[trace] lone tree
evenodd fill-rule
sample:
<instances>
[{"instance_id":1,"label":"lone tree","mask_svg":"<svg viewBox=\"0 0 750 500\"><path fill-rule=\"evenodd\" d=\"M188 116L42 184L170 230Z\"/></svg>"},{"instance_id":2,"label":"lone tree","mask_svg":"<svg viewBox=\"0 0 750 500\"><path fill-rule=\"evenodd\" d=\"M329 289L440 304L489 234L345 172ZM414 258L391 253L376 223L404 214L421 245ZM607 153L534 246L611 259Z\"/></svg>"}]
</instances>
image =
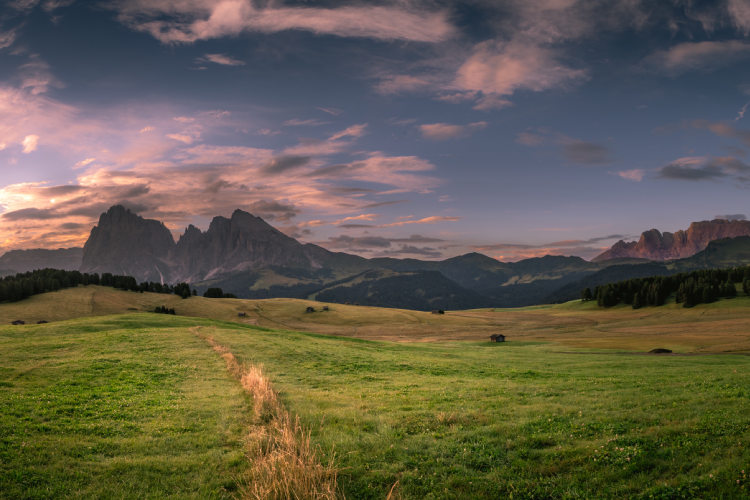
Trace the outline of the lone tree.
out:
<instances>
[{"instance_id":1,"label":"lone tree","mask_svg":"<svg viewBox=\"0 0 750 500\"><path fill-rule=\"evenodd\" d=\"M585 302L593 299L593 295L591 289L587 287L581 292L581 300Z\"/></svg>"}]
</instances>

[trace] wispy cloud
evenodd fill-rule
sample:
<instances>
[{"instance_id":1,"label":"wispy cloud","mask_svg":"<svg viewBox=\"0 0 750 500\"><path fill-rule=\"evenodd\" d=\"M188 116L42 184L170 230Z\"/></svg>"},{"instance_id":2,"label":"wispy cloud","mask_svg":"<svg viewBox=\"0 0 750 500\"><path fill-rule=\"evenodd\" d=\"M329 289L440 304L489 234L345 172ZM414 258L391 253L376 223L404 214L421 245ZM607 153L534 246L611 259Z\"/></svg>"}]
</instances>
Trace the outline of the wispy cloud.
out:
<instances>
[{"instance_id":1,"label":"wispy cloud","mask_svg":"<svg viewBox=\"0 0 750 500\"><path fill-rule=\"evenodd\" d=\"M135 29L146 32L164 43L186 43L238 35L244 32L272 33L289 30L301 30L322 35L422 42L436 42L444 40L453 34L454 30L448 19L447 14L439 11L413 11L399 5L375 6L363 4L333 8L313 7L277 7L273 4L264 8L257 8L251 0L195 1L174 2L166 0L121 0L113 4L118 11L120 20Z\"/></svg>"},{"instance_id":2,"label":"wispy cloud","mask_svg":"<svg viewBox=\"0 0 750 500\"><path fill-rule=\"evenodd\" d=\"M314 119L303 119L293 118L295 119L290 119L283 122L282 126L293 127L316 126L320 126L329 124L330 122Z\"/></svg>"},{"instance_id":3,"label":"wispy cloud","mask_svg":"<svg viewBox=\"0 0 750 500\"><path fill-rule=\"evenodd\" d=\"M304 156L327 156L339 153L345 150L355 141L366 134L367 124L356 124L334 133L326 139L308 139L301 141L296 145L288 147L282 152L287 155Z\"/></svg>"},{"instance_id":4,"label":"wispy cloud","mask_svg":"<svg viewBox=\"0 0 750 500\"><path fill-rule=\"evenodd\" d=\"M700 181L713 180L730 177L734 177L738 180L744 182L748 179L746 177L750 170L750 166L738 159L733 157L685 157L677 159L662 167L658 171L658 177L665 179L693 181Z\"/></svg>"},{"instance_id":5,"label":"wispy cloud","mask_svg":"<svg viewBox=\"0 0 750 500\"><path fill-rule=\"evenodd\" d=\"M16 30L9 30L7 31L0 31L0 49L4 49L12 46L15 41L16 37Z\"/></svg>"},{"instance_id":6,"label":"wispy cloud","mask_svg":"<svg viewBox=\"0 0 750 500\"><path fill-rule=\"evenodd\" d=\"M423 137L432 140L442 141L443 140L454 139L467 136L476 131L486 128L489 123L482 121L462 125L443 123L436 123L419 125L419 129Z\"/></svg>"},{"instance_id":7,"label":"wispy cloud","mask_svg":"<svg viewBox=\"0 0 750 500\"><path fill-rule=\"evenodd\" d=\"M695 128L708 130L718 136L732 138L739 140L750 147L750 130L745 130L724 122L713 122L706 120L692 120L689 125Z\"/></svg>"},{"instance_id":8,"label":"wispy cloud","mask_svg":"<svg viewBox=\"0 0 750 500\"><path fill-rule=\"evenodd\" d=\"M340 116L343 112L344 111L338 108L328 107L318 107L315 109L317 109L327 114L334 116Z\"/></svg>"},{"instance_id":9,"label":"wispy cloud","mask_svg":"<svg viewBox=\"0 0 750 500\"><path fill-rule=\"evenodd\" d=\"M402 220L394 222L380 225L380 227L396 227L414 224L432 224L442 222L456 222L460 220L460 217L452 216L429 216L424 218L416 219L412 219Z\"/></svg>"},{"instance_id":10,"label":"wispy cloud","mask_svg":"<svg viewBox=\"0 0 750 500\"><path fill-rule=\"evenodd\" d=\"M726 41L713 41L687 42L676 45L666 50L657 51L646 58L643 62L652 70L673 75L677 75L691 71L710 71L722 66L750 56L750 43L738 40L728 40Z\"/></svg>"},{"instance_id":11,"label":"wispy cloud","mask_svg":"<svg viewBox=\"0 0 750 500\"><path fill-rule=\"evenodd\" d=\"M516 138L516 142L523 145L532 147L537 146L544 144L545 140L545 136L533 132L525 131L517 134Z\"/></svg>"},{"instance_id":12,"label":"wispy cloud","mask_svg":"<svg viewBox=\"0 0 750 500\"><path fill-rule=\"evenodd\" d=\"M746 35L750 35L750 5L744 0L728 0L727 6L729 14L736 28L741 31Z\"/></svg>"},{"instance_id":13,"label":"wispy cloud","mask_svg":"<svg viewBox=\"0 0 750 500\"><path fill-rule=\"evenodd\" d=\"M559 55L552 49L527 43L519 40L510 42L487 42L477 45L468 59L457 71L455 86L462 90L478 92L491 96L508 96L520 89L539 91L575 83L587 78L587 70L570 67L559 61Z\"/></svg>"},{"instance_id":14,"label":"wispy cloud","mask_svg":"<svg viewBox=\"0 0 750 500\"><path fill-rule=\"evenodd\" d=\"M747 220L747 216L744 214L727 214L725 215L716 215L715 214L714 219L735 220Z\"/></svg>"},{"instance_id":15,"label":"wispy cloud","mask_svg":"<svg viewBox=\"0 0 750 500\"><path fill-rule=\"evenodd\" d=\"M376 91L382 94L394 94L407 93L427 89L435 85L435 82L426 76L418 76L402 74L387 74L379 77L375 87Z\"/></svg>"},{"instance_id":16,"label":"wispy cloud","mask_svg":"<svg viewBox=\"0 0 750 500\"><path fill-rule=\"evenodd\" d=\"M593 258L608 248L609 244L621 239L625 239L629 236L618 234L609 234L609 235L594 237L586 239L575 239L549 242L538 244L506 243L497 243L474 246L474 250L485 253L501 261L515 261L524 259L542 257L548 255L577 255L587 259Z\"/></svg>"},{"instance_id":17,"label":"wispy cloud","mask_svg":"<svg viewBox=\"0 0 750 500\"><path fill-rule=\"evenodd\" d=\"M426 238L416 234L406 238L399 238L370 235L353 236L347 235L339 235L317 243L322 246L334 250L343 250L360 254L370 257L390 257L417 256L425 258L439 258L443 256L441 251L431 247L416 246L422 244L440 242L444 240L433 238Z\"/></svg>"},{"instance_id":18,"label":"wispy cloud","mask_svg":"<svg viewBox=\"0 0 750 500\"><path fill-rule=\"evenodd\" d=\"M52 12L60 8L68 6L74 3L75 0L8 0L7 4L12 8L21 11L29 11L40 5L46 12Z\"/></svg>"},{"instance_id":19,"label":"wispy cloud","mask_svg":"<svg viewBox=\"0 0 750 500\"><path fill-rule=\"evenodd\" d=\"M342 224L372 221L376 215L363 211L369 206L400 202L383 198L387 193L413 191L424 192L438 185L440 180L430 175L435 165L416 156L391 156L382 152L361 150L355 142L366 133L366 124L354 124L313 143L304 142L279 150L243 146L217 145L207 141L231 122L231 116L219 110L189 114L172 112L168 109L112 110L102 114L106 119L92 118L90 114L29 90L0 86L0 136L7 145L3 154L31 154L41 145L68 160L72 182L68 185L37 183L15 183L0 188L0 210L4 214L0 228L0 248L54 247L80 245L99 214L115 203L129 203L148 216L162 219L176 233L197 215L206 217L229 213L238 207L284 223L301 216L312 219L318 214L335 214ZM331 153L350 162L340 165L330 163L327 158ZM307 154L293 154L294 149L304 150Z\"/></svg>"},{"instance_id":20,"label":"wispy cloud","mask_svg":"<svg viewBox=\"0 0 750 500\"><path fill-rule=\"evenodd\" d=\"M591 142L579 140L564 140L562 143L563 153L566 159L571 162L587 165L598 165L610 163L611 159L609 149L602 145Z\"/></svg>"},{"instance_id":21,"label":"wispy cloud","mask_svg":"<svg viewBox=\"0 0 750 500\"><path fill-rule=\"evenodd\" d=\"M273 158L271 161L260 169L266 174L279 174L302 167L310 163L311 159L309 156L299 156L286 155Z\"/></svg>"},{"instance_id":22,"label":"wispy cloud","mask_svg":"<svg viewBox=\"0 0 750 500\"><path fill-rule=\"evenodd\" d=\"M525 146L532 147L537 147L552 144L559 146L561 150L562 157L569 162L585 165L600 165L607 164L612 162L612 155L610 149L606 146L596 142L574 138L562 133L552 131L540 128L538 129L529 129L516 135L516 142Z\"/></svg>"},{"instance_id":23,"label":"wispy cloud","mask_svg":"<svg viewBox=\"0 0 750 500\"><path fill-rule=\"evenodd\" d=\"M750 101L747 101L738 112L736 118L735 116L735 121L738 121L743 119L745 114L747 110L750 105Z\"/></svg>"},{"instance_id":24,"label":"wispy cloud","mask_svg":"<svg viewBox=\"0 0 750 500\"><path fill-rule=\"evenodd\" d=\"M641 182L643 179L645 174L645 170L641 169L633 169L629 170L619 171L615 174L624 179L637 182Z\"/></svg>"},{"instance_id":25,"label":"wispy cloud","mask_svg":"<svg viewBox=\"0 0 750 500\"><path fill-rule=\"evenodd\" d=\"M224 54L214 53L210 54L206 54L195 61L201 63L213 63L218 65L231 66L244 66L246 63L243 61Z\"/></svg>"},{"instance_id":26,"label":"wispy cloud","mask_svg":"<svg viewBox=\"0 0 750 500\"><path fill-rule=\"evenodd\" d=\"M18 73L21 81L20 89L28 90L34 95L44 94L52 87L62 87L62 83L52 74L49 64L36 55L32 55L28 62L20 66Z\"/></svg>"}]
</instances>

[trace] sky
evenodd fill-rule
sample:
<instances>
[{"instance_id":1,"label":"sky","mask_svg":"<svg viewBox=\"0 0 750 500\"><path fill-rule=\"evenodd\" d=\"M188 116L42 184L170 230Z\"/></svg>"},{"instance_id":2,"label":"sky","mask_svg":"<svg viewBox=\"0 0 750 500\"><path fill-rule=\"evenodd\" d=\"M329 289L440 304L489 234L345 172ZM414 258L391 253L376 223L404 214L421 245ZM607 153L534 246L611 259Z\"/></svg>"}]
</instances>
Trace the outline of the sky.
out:
<instances>
[{"instance_id":1,"label":"sky","mask_svg":"<svg viewBox=\"0 0 750 500\"><path fill-rule=\"evenodd\" d=\"M552 254L592 258L619 239L631 240L650 227L673 232L701 219L745 218L750 211L750 0L599 0L468 0L316 1L308 0L5 0L0 7L0 250L81 246L101 213L118 202L145 217L162 220L177 238L189 223L206 230L212 217L240 208L261 217L290 236L334 250L364 255L438 259L475 251L506 261Z\"/></svg>"}]
</instances>

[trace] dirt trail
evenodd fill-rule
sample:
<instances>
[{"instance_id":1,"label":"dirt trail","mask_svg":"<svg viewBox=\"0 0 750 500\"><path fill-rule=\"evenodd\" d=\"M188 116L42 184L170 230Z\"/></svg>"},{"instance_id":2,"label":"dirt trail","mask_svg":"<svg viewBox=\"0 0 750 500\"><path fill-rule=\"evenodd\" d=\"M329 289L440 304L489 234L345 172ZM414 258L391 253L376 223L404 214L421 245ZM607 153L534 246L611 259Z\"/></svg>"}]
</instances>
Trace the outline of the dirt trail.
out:
<instances>
[{"instance_id":1,"label":"dirt trail","mask_svg":"<svg viewBox=\"0 0 750 500\"><path fill-rule=\"evenodd\" d=\"M246 393L252 397L254 414L246 441L246 450L249 466L241 485L242 498L255 499L313 498L323 500L341 498L337 485L337 472L332 462L324 466L319 459L319 450L312 445L309 432L301 426L298 418L292 418L279 399L269 380L264 374L260 366L242 364L229 349L215 341L213 337L203 334L200 327L191 327L190 332L208 343L225 361L227 370L242 386Z\"/></svg>"}]
</instances>

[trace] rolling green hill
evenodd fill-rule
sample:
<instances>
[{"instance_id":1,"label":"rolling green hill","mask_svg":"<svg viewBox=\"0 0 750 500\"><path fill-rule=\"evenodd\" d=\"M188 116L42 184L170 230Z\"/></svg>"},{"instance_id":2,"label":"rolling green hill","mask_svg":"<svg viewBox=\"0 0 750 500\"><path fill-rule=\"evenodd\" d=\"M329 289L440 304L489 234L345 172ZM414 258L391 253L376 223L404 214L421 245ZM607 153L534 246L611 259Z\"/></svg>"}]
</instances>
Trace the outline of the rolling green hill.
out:
<instances>
[{"instance_id":1,"label":"rolling green hill","mask_svg":"<svg viewBox=\"0 0 750 500\"><path fill-rule=\"evenodd\" d=\"M244 491L249 463L244 457L246 444L262 438L262 433L247 434L255 409L240 385L226 370L224 361L230 355L242 366L263 366L286 408L302 422L322 457L337 469L339 494L348 498L383 499L390 493L402 498L736 498L747 496L750 455L750 357L722 355L688 356L649 356L623 351L582 350L556 343L512 340L504 345L481 342L394 343L322 336L207 319L140 313L66 320L42 325L0 326L0 493L7 498L227 498ZM528 338L565 336L584 320L594 327L609 325L608 336L621 339L654 321L628 309L600 312L568 304L555 308L532 308L516 311L508 321L524 319ZM87 306L100 313L128 295L145 307L149 295L122 292L87 303L61 304L68 313ZM193 310L225 315L246 301L187 299ZM746 299L711 305L723 308L723 318L748 317ZM365 321L373 308L352 307L334 323ZM732 333L727 322L723 331L703 329L702 344L721 343ZM664 328L677 325L678 311L660 308L660 320ZM467 311L464 318L509 315L509 311ZM306 302L276 300L293 315ZM671 346L670 334L656 334L659 345ZM59 293L80 298L80 288ZM205 337L227 349L217 353ZM374 310L395 315L415 312Z\"/></svg>"},{"instance_id":2,"label":"rolling green hill","mask_svg":"<svg viewBox=\"0 0 750 500\"><path fill-rule=\"evenodd\" d=\"M326 303L300 299L213 299L198 297L183 299L174 295L128 292L105 287L87 286L34 296L21 302L0 304L0 326L20 319L31 325L41 320L53 322L84 317L149 312L162 305L175 309L178 315L237 323L246 326L258 326L375 340L407 342L427 342L460 340L481 341L496 333L503 333L513 340L553 342L567 347L643 351L665 346L678 352L750 352L750 297L743 296L685 309L678 303L655 308L645 308L634 311L627 305L600 310L595 303L582 303L578 300L563 304L509 309L489 309L448 311L443 315L420 311ZM314 307L315 313L306 313L307 307Z\"/></svg>"}]
</instances>

